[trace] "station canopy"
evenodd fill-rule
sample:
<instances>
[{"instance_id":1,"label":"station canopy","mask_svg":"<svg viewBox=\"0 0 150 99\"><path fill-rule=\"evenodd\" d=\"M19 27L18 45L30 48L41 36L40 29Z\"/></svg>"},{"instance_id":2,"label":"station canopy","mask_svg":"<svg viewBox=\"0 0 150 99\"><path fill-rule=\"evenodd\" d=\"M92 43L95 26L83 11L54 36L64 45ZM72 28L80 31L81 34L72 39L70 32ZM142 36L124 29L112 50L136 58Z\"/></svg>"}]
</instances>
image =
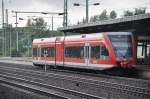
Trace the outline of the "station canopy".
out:
<instances>
[{"instance_id":1,"label":"station canopy","mask_svg":"<svg viewBox=\"0 0 150 99\"><path fill-rule=\"evenodd\" d=\"M81 24L70 26L58 28L58 30L63 32L65 33L69 32L74 33L79 33L83 34L82 33L86 34L90 33L107 32L120 32L118 31L125 32L130 32L134 33L134 35L142 37L145 36L149 36L150 38L150 13L146 14L143 14L131 16L126 17L122 18L106 20L94 22L89 23Z\"/></svg>"}]
</instances>

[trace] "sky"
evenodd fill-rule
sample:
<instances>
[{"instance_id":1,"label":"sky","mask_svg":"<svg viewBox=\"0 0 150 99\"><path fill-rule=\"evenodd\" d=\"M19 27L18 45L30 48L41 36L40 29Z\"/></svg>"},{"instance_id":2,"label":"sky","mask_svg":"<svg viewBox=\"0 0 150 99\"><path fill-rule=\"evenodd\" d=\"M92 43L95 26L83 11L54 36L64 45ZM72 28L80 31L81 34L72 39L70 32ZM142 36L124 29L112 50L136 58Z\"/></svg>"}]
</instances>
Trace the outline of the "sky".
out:
<instances>
[{"instance_id":1,"label":"sky","mask_svg":"<svg viewBox=\"0 0 150 99\"><path fill-rule=\"evenodd\" d=\"M50 12L63 12L63 5L64 7L63 1L65 0L4 0L5 8L6 9L7 7L9 14L9 23L14 25L15 27L15 17L12 17L16 14L12 13L12 10L17 11L27 11ZM123 13L124 10L129 10L133 11L135 9L133 8L146 7L147 9L147 13L150 12L150 0L89 0L89 4L98 3L100 3L100 5L96 6L89 6L89 16L91 16L99 14L105 9L109 12L108 13L112 10L114 10L118 13L118 17L120 17ZM77 7L73 6L74 3L86 4L85 3L86 0L68 0L68 23L69 25L73 25L82 20L85 16L85 6L81 6ZM45 21L48 25L50 29L51 27L51 15L33 14L24 14L20 13L22 14L18 14L18 18L22 18L25 20L19 20L18 23L19 23L18 26L20 27L25 26L28 18L32 16L36 16L39 17L39 16L43 17ZM62 24L63 20L62 16L54 15L54 28L57 29L58 27L62 27ZM0 23L1 21L1 0L0 1Z\"/></svg>"}]
</instances>

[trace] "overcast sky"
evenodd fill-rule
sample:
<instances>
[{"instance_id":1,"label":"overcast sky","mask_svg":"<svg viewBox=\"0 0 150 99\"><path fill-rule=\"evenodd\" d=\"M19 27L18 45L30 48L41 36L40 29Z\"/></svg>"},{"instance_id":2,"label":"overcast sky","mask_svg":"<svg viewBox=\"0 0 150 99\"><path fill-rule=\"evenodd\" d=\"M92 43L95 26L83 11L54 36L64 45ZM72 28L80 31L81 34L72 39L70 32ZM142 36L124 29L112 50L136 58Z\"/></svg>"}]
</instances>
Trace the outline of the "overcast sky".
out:
<instances>
[{"instance_id":1,"label":"overcast sky","mask_svg":"<svg viewBox=\"0 0 150 99\"><path fill-rule=\"evenodd\" d=\"M11 13L12 10L19 11L33 11L50 12L63 12L63 1L65 0L4 0L5 4L5 8L8 8L9 10L9 23L14 24L15 22L15 17L11 17L15 14ZM116 12L120 15L122 15L122 12L125 10L132 10L135 8L141 7L145 7L147 8L147 12L150 12L150 0L89 0L89 4L92 4L98 2L101 4L98 6L89 6L89 16L95 15L100 13L105 9L107 9L108 13L112 10L116 10ZM75 7L74 8L73 3L78 3L85 4L85 1L87 0L68 0L68 20L70 25L75 24L79 21L84 17L85 17L85 7L83 6L79 7ZM33 16L33 14L20 14L17 16L26 19L21 21L19 21L19 25L17 26L25 26L26 22L26 20L29 18L26 16ZM56 28L63 25L62 24L63 19L61 18L54 18L55 28ZM34 14L34 16L40 16L47 17L45 18L44 18L48 25L51 25L51 18L47 18L49 17L52 17L49 15L44 15ZM61 17L56 15L53 17ZM0 6L0 11L1 9L1 4Z\"/></svg>"}]
</instances>

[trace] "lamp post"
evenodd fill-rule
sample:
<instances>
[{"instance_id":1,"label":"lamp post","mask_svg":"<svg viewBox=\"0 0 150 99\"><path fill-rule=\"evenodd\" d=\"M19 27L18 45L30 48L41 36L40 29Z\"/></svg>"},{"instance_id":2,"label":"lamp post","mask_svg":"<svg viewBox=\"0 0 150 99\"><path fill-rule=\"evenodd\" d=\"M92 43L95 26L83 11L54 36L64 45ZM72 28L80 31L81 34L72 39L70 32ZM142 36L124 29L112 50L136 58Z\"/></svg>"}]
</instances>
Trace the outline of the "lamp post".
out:
<instances>
[{"instance_id":1,"label":"lamp post","mask_svg":"<svg viewBox=\"0 0 150 99\"><path fill-rule=\"evenodd\" d=\"M4 0L2 0L2 27L4 27Z\"/></svg>"},{"instance_id":2,"label":"lamp post","mask_svg":"<svg viewBox=\"0 0 150 99\"><path fill-rule=\"evenodd\" d=\"M15 23L16 27L15 25L16 29L15 28L16 31L16 45L17 53L19 49L18 44L18 33L17 29L18 25L18 12L16 11L12 11L12 13L15 13L15 16L12 17L15 17Z\"/></svg>"},{"instance_id":3,"label":"lamp post","mask_svg":"<svg viewBox=\"0 0 150 99\"><path fill-rule=\"evenodd\" d=\"M86 5L77 3L74 3L74 6L85 6L86 8L86 23L88 23L89 19L89 5L93 5L96 6L101 4L99 3L97 3L89 4L89 0L86 0Z\"/></svg>"},{"instance_id":4,"label":"lamp post","mask_svg":"<svg viewBox=\"0 0 150 99\"><path fill-rule=\"evenodd\" d=\"M88 8L89 4L89 2L90 1L86 0L86 21L88 24L89 16L88 12L89 6Z\"/></svg>"},{"instance_id":5,"label":"lamp post","mask_svg":"<svg viewBox=\"0 0 150 99\"><path fill-rule=\"evenodd\" d=\"M52 32L54 29L54 27L53 22L54 24L53 16L52 17Z\"/></svg>"},{"instance_id":6,"label":"lamp post","mask_svg":"<svg viewBox=\"0 0 150 99\"><path fill-rule=\"evenodd\" d=\"M16 39L17 43L17 53L19 49L18 44L18 33L17 29L18 25L18 14L19 13L15 12L16 16L16 24L15 22L16 26L16 34L17 32L16 37L17 41Z\"/></svg>"},{"instance_id":7,"label":"lamp post","mask_svg":"<svg viewBox=\"0 0 150 99\"><path fill-rule=\"evenodd\" d=\"M64 0L64 15L63 13L64 17L63 22L63 26L66 27L68 26L68 0Z\"/></svg>"},{"instance_id":8,"label":"lamp post","mask_svg":"<svg viewBox=\"0 0 150 99\"><path fill-rule=\"evenodd\" d=\"M3 40L4 42L4 38L2 37L0 37L0 40L2 40L2 55L4 55L3 51L4 52L3 44L4 44Z\"/></svg>"},{"instance_id":9,"label":"lamp post","mask_svg":"<svg viewBox=\"0 0 150 99\"><path fill-rule=\"evenodd\" d=\"M3 36L5 37L4 22L4 0L2 0L2 24ZM5 56L5 39L3 39L3 56Z\"/></svg>"},{"instance_id":10,"label":"lamp post","mask_svg":"<svg viewBox=\"0 0 150 99\"><path fill-rule=\"evenodd\" d=\"M51 28L53 32L54 28L54 18L56 18L58 17L51 16L53 17L51 17L51 20L52 24L51 22L52 28ZM64 15L66 13L58 13L59 16L61 16L59 15ZM52 14L50 13L41 13L44 14ZM63 21L63 25L64 27L64 22ZM67 22L66 25L65 26L67 26ZM61 18L59 17L58 18Z\"/></svg>"},{"instance_id":11,"label":"lamp post","mask_svg":"<svg viewBox=\"0 0 150 99\"><path fill-rule=\"evenodd\" d=\"M10 53L10 58L12 55L12 36L11 32L12 34L11 30L12 26L10 23L8 26L10 37L10 42L9 40L10 46L10 51L9 49Z\"/></svg>"}]
</instances>

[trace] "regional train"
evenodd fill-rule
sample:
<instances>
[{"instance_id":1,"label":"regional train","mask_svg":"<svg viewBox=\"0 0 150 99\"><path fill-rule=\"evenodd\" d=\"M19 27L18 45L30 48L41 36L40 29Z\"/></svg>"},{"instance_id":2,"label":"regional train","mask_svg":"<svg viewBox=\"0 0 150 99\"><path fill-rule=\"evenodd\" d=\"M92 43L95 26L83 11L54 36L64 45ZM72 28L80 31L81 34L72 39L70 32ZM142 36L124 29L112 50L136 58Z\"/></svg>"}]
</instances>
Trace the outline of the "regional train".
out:
<instances>
[{"instance_id":1,"label":"regional train","mask_svg":"<svg viewBox=\"0 0 150 99\"><path fill-rule=\"evenodd\" d=\"M34 39L32 44L32 48L33 52L32 59L34 65L43 65L45 64L49 66L61 66L82 69L103 70L105 70L116 67L127 68L131 68L135 66L136 62L136 43L133 35L129 32L105 32L103 33L85 34L70 36L59 37L45 38Z\"/></svg>"}]
</instances>

